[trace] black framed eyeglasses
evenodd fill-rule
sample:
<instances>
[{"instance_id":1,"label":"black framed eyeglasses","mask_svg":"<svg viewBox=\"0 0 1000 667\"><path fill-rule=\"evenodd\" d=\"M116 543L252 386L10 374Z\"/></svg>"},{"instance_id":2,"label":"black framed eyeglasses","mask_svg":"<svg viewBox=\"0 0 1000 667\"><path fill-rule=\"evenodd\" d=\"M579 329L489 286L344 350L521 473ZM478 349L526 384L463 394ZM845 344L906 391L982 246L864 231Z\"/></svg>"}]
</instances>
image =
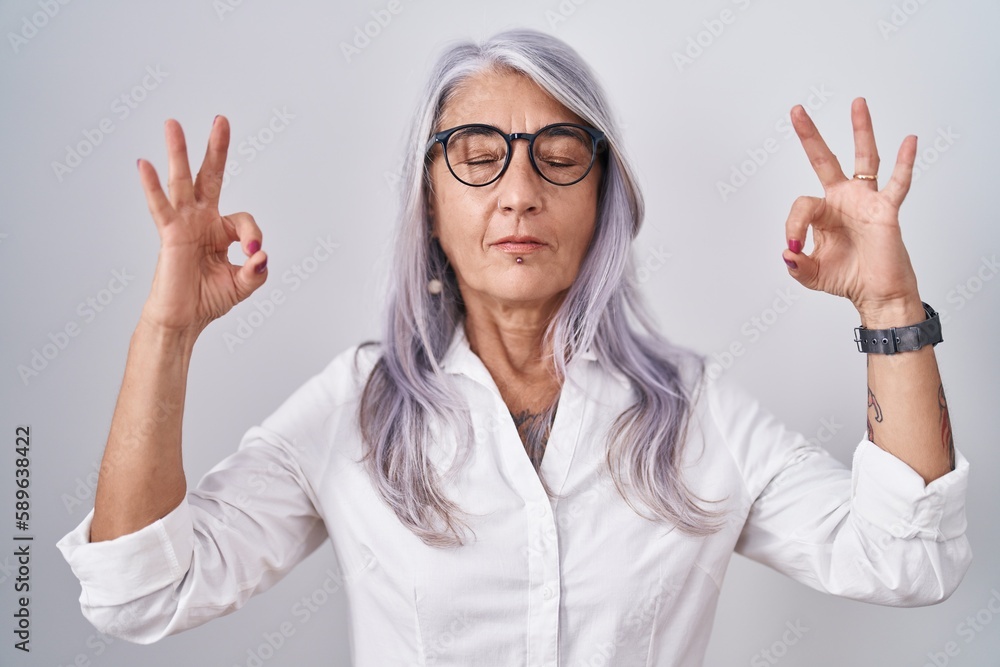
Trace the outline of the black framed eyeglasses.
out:
<instances>
[{"instance_id":1,"label":"black framed eyeglasses","mask_svg":"<svg viewBox=\"0 0 1000 667\"><path fill-rule=\"evenodd\" d=\"M512 153L512 140L523 139L528 141L530 162L537 173L548 182L562 186L572 185L582 180L590 171L598 154L606 150L607 142L604 133L596 129L572 123L556 123L542 128L536 133L519 132L507 134L495 127L483 124L467 124L444 130L433 135L427 144L425 151L429 152L437 142L442 144L446 163L453 176L462 183L474 187L486 186L498 180L509 166Z\"/></svg>"}]
</instances>

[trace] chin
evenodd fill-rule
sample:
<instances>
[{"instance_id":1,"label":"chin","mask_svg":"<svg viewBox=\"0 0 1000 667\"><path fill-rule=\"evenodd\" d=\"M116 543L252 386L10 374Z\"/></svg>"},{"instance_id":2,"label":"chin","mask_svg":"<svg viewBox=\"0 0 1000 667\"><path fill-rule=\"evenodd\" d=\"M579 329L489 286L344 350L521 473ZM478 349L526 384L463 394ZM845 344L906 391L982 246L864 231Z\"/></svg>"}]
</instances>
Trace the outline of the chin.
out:
<instances>
[{"instance_id":1,"label":"chin","mask_svg":"<svg viewBox=\"0 0 1000 667\"><path fill-rule=\"evenodd\" d=\"M505 281L501 284L495 284L490 292L495 299L503 301L522 302L544 301L563 296L570 286L561 287L555 283L543 271L534 276L519 276L512 280Z\"/></svg>"}]
</instances>

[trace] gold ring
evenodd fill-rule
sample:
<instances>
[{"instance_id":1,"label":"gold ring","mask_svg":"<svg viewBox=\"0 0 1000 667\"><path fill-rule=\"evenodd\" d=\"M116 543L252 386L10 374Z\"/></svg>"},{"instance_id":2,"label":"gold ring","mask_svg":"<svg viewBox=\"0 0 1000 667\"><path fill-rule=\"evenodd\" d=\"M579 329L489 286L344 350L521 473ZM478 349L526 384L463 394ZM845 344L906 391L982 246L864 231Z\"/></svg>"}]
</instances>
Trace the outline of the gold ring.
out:
<instances>
[{"instance_id":1,"label":"gold ring","mask_svg":"<svg viewBox=\"0 0 1000 667\"><path fill-rule=\"evenodd\" d=\"M854 173L853 179L862 180L877 180L877 175L866 175Z\"/></svg>"}]
</instances>

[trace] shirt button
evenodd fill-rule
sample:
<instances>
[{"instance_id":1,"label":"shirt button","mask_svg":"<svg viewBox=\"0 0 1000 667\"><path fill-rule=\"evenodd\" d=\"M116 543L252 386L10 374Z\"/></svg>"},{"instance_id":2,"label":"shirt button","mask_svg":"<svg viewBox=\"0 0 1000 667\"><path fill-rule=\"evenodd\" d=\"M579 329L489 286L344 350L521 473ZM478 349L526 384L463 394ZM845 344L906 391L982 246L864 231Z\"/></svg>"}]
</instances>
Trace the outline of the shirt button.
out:
<instances>
[{"instance_id":1,"label":"shirt button","mask_svg":"<svg viewBox=\"0 0 1000 667\"><path fill-rule=\"evenodd\" d=\"M551 599L554 594L554 589L550 586L545 586L542 592L544 599Z\"/></svg>"},{"instance_id":2,"label":"shirt button","mask_svg":"<svg viewBox=\"0 0 1000 667\"><path fill-rule=\"evenodd\" d=\"M536 513L538 517L542 517L546 516L547 512L545 505L539 502L536 508Z\"/></svg>"}]
</instances>

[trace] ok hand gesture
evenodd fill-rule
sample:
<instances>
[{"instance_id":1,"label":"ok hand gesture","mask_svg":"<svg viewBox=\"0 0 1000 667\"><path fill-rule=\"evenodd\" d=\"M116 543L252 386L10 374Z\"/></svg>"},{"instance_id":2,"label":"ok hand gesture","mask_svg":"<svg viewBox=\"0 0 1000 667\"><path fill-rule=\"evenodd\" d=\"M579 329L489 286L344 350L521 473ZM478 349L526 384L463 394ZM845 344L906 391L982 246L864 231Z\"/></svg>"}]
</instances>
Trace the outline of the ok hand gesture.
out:
<instances>
[{"instance_id":1,"label":"ok hand gesture","mask_svg":"<svg viewBox=\"0 0 1000 667\"><path fill-rule=\"evenodd\" d=\"M850 299L862 315L876 313L891 306L919 300L915 275L901 237L898 211L909 189L916 152L916 136L910 135L903 140L889 182L880 191L875 179L857 179L857 175L876 176L880 163L866 100L858 98L853 101L851 111L855 148L854 178L850 179L844 174L836 157L829 149L803 107L797 106L791 110L792 123L814 170L826 192L823 198L803 196L795 199L785 225L788 248L782 253L792 277L809 289L820 290ZM814 248L810 256L801 252L809 225L813 228Z\"/></svg>"},{"instance_id":2,"label":"ok hand gesture","mask_svg":"<svg viewBox=\"0 0 1000 667\"><path fill-rule=\"evenodd\" d=\"M153 165L140 159L137 164L148 205L160 237L161 245L151 291L142 313L142 321L167 330L196 336L213 320L223 315L263 284L266 278L267 255L260 249L262 234L252 216L245 211L221 217L218 206L230 136L229 124L225 117L217 116L213 124L205 157L196 179L192 182L185 139L181 126L172 118L164 124L169 164L169 197L164 193ZM228 247L238 241L249 260L241 267L228 261Z\"/></svg>"}]
</instances>

